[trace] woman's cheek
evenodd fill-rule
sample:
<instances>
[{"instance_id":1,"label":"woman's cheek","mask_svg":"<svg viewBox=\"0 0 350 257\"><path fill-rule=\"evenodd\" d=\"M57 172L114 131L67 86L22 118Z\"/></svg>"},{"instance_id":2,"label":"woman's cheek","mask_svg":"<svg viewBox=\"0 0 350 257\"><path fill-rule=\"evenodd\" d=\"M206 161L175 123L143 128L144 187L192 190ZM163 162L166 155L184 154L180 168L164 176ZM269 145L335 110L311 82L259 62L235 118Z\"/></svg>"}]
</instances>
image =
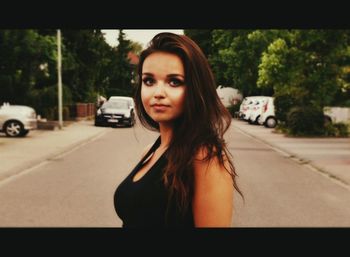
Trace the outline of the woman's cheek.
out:
<instances>
[{"instance_id":1,"label":"woman's cheek","mask_svg":"<svg viewBox=\"0 0 350 257\"><path fill-rule=\"evenodd\" d=\"M143 86L142 85L141 92L141 98L143 106L147 113L148 114L149 114L150 106L150 102L149 102L151 97L150 94L149 90Z\"/></svg>"}]
</instances>

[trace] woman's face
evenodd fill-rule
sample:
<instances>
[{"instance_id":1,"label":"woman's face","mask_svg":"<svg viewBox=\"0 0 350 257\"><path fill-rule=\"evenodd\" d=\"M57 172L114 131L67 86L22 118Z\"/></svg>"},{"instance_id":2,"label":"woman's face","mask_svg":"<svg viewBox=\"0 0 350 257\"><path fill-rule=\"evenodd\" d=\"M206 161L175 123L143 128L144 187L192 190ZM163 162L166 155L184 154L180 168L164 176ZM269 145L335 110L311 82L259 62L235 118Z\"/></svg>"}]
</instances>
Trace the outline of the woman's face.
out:
<instances>
[{"instance_id":1,"label":"woman's face","mask_svg":"<svg viewBox=\"0 0 350 257\"><path fill-rule=\"evenodd\" d=\"M143 105L147 113L155 122L162 123L171 123L182 114L184 109L185 95L186 90L184 69L182 61L177 55L164 52L155 52L148 56L144 61L142 68L142 76L141 97Z\"/></svg>"}]
</instances>

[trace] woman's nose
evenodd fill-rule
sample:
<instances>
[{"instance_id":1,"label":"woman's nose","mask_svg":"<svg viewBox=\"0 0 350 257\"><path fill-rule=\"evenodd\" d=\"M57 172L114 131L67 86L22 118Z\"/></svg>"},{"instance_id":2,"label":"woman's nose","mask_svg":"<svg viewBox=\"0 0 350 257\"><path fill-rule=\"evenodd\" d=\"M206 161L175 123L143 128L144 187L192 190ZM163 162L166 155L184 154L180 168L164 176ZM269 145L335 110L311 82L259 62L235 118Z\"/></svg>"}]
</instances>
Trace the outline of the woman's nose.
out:
<instances>
[{"instance_id":1,"label":"woman's nose","mask_svg":"<svg viewBox=\"0 0 350 257\"><path fill-rule=\"evenodd\" d=\"M158 82L155 88L154 97L158 98L160 97L164 97L165 95L165 84L161 82L159 84Z\"/></svg>"}]
</instances>

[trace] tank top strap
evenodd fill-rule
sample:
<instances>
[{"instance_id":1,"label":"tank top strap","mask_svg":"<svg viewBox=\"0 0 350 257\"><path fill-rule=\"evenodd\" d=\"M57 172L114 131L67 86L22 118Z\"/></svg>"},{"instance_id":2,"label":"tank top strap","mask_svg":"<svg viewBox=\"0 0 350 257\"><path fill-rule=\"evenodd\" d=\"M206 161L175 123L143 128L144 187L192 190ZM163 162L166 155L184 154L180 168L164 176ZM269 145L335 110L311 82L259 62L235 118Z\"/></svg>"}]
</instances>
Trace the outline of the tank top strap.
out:
<instances>
[{"instance_id":1,"label":"tank top strap","mask_svg":"<svg viewBox=\"0 0 350 257\"><path fill-rule=\"evenodd\" d=\"M155 142L149 150L140 161L139 164L142 164L150 155L152 153L160 146L161 141L161 137L159 136Z\"/></svg>"}]
</instances>

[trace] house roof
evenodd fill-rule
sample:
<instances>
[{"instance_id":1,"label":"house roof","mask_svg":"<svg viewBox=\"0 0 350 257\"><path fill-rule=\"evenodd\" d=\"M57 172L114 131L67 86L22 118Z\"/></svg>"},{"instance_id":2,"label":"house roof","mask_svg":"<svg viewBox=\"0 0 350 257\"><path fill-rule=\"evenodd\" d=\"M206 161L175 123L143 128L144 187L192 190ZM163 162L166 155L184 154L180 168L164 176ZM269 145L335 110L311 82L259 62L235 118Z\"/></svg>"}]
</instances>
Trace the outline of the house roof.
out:
<instances>
[{"instance_id":1,"label":"house roof","mask_svg":"<svg viewBox=\"0 0 350 257\"><path fill-rule=\"evenodd\" d=\"M129 53L128 51L128 57L130 64L137 65L139 61L139 59L138 55L137 55L134 53L130 51Z\"/></svg>"}]
</instances>

